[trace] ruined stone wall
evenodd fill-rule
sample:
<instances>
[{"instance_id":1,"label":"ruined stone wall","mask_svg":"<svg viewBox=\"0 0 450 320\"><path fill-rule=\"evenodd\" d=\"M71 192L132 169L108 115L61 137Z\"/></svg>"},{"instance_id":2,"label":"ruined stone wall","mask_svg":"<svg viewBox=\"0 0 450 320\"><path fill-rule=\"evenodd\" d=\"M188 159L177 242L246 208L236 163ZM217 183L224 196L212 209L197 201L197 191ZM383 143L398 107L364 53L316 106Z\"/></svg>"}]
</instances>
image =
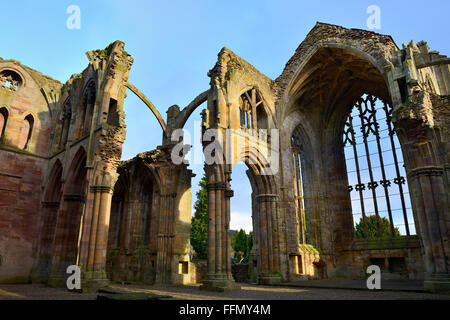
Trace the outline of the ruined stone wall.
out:
<instances>
[{"instance_id":1,"label":"ruined stone wall","mask_svg":"<svg viewBox=\"0 0 450 320\"><path fill-rule=\"evenodd\" d=\"M89 179L91 185L98 185L98 170L87 170L86 167L114 172L121 155L121 145L125 139L123 104L125 93L124 83L127 79L132 60L123 49L123 43L115 42L105 49L87 53L90 64L81 74L76 74L64 85L12 60L0 60L0 135L0 171L1 198L0 214L1 254L0 282L26 282L33 279L46 281L52 271L60 276L59 260L65 260L60 255L69 244L62 239L69 238L78 239L82 209L85 201L89 202L88 184L83 183ZM72 265L76 261L72 258L64 262ZM70 249L71 255L76 257L77 253ZM72 225L66 230L68 219Z\"/></svg>"},{"instance_id":2,"label":"ruined stone wall","mask_svg":"<svg viewBox=\"0 0 450 320\"><path fill-rule=\"evenodd\" d=\"M29 280L29 276L36 256L36 240L39 236L39 229L42 186L47 168L47 158L50 145L50 137L53 129L52 108L53 95L57 95L62 84L12 60L0 60L0 111L2 111L2 125L0 143L0 282L25 282ZM41 87L46 93L42 94Z\"/></svg>"},{"instance_id":3,"label":"ruined stone wall","mask_svg":"<svg viewBox=\"0 0 450 320\"><path fill-rule=\"evenodd\" d=\"M185 165L175 165L169 162L171 148L166 146L141 154L130 160L122 162L118 170L120 176L115 188L109 232L108 255L107 265L110 278L115 281L135 282L152 284L157 283L186 284L195 282L196 267L191 263L190 239L191 204L192 200L190 189L191 171L187 169Z\"/></svg>"}]
</instances>

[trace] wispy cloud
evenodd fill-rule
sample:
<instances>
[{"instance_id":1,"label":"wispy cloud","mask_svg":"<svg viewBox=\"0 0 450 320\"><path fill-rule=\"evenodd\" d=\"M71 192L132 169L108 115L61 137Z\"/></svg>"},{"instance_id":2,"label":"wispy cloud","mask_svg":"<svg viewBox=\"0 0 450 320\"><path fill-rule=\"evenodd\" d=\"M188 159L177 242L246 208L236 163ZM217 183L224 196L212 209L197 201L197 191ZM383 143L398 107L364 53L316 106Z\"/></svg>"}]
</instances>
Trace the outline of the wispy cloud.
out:
<instances>
[{"instance_id":1,"label":"wispy cloud","mask_svg":"<svg viewBox=\"0 0 450 320\"><path fill-rule=\"evenodd\" d=\"M233 230L238 230L243 229L248 233L253 230L252 219L251 214L249 213L231 212L230 215L230 229Z\"/></svg>"}]
</instances>

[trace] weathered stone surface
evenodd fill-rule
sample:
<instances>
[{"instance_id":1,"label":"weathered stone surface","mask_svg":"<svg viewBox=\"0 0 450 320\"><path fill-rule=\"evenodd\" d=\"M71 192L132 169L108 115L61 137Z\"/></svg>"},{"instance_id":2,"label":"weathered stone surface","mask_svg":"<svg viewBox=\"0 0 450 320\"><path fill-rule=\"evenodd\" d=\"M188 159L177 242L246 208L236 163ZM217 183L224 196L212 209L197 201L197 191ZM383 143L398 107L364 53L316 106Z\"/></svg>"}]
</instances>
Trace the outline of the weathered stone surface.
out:
<instances>
[{"instance_id":1,"label":"weathered stone surface","mask_svg":"<svg viewBox=\"0 0 450 320\"><path fill-rule=\"evenodd\" d=\"M133 60L124 50L124 44L118 40L105 49L88 52L89 66L80 74L75 74L64 85L12 60L0 60L0 282L42 281L54 285L64 285L66 266L77 263L82 269L84 285L95 290L112 281L185 284L203 280L202 289L224 291L238 289L232 276L230 231L230 182L233 165L241 161L246 163L252 188L252 215L254 230L254 245L251 257L251 278L264 285L302 279L364 276L367 265L377 263L386 269L384 276L423 279L428 290L447 291L450 271L449 156L450 89L449 58L429 49L425 42L404 44L400 49L390 36L318 22L297 49L278 78L273 81L227 48L221 50L216 64L210 71L210 87L182 109L175 105L168 109L166 124L153 104L127 80ZM417 236L387 240L356 240L342 138L346 120L353 105L363 94L371 94L393 106L392 121L402 149ZM215 156L230 160L224 163L204 165L208 178L208 259L206 270L192 262L189 241L191 206L190 182L192 174L186 165L175 165L171 160L172 145L169 139L173 131L183 127L190 114L206 100L208 108L203 111L203 130L218 129L221 149ZM138 94L158 118L162 131L163 145L126 162L120 161L125 132L123 105L127 88ZM280 143L276 150L279 167L269 167L273 135L268 131L258 134L257 129L278 129ZM299 170L292 157L302 162L302 194L297 188ZM230 140L225 140L229 128L239 133ZM295 201L304 198L301 210Z\"/></svg>"}]
</instances>

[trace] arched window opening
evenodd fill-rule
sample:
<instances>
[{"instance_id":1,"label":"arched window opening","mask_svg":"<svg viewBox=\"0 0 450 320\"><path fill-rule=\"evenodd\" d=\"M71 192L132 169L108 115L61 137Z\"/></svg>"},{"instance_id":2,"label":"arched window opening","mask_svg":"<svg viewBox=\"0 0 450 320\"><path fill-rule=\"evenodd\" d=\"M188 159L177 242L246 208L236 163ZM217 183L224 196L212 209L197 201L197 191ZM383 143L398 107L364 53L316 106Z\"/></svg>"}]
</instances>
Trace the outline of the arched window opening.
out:
<instances>
[{"instance_id":1,"label":"arched window opening","mask_svg":"<svg viewBox=\"0 0 450 320\"><path fill-rule=\"evenodd\" d=\"M0 88L6 90L10 92L15 92L19 90L23 83L22 79L19 74L11 70L4 70L0 72Z\"/></svg>"},{"instance_id":2,"label":"arched window opening","mask_svg":"<svg viewBox=\"0 0 450 320\"><path fill-rule=\"evenodd\" d=\"M28 148L32 136L34 124L34 120L33 116L30 114L25 117L24 122L24 126L23 126L20 134L19 145L19 149L23 149L24 150Z\"/></svg>"},{"instance_id":3,"label":"arched window opening","mask_svg":"<svg viewBox=\"0 0 450 320\"><path fill-rule=\"evenodd\" d=\"M397 237L403 235L409 236L415 233L414 220L406 180L406 174L403 164L403 159L399 142L393 128L392 119L392 106L372 95L366 94L357 100L346 122L344 133L344 148L346 160L347 171L356 235L358 239Z\"/></svg>"},{"instance_id":4,"label":"arched window opening","mask_svg":"<svg viewBox=\"0 0 450 320\"><path fill-rule=\"evenodd\" d=\"M301 146L300 142L296 136L294 135L291 140L292 154L293 181L294 187L294 199L296 207L299 224L299 229L300 243L304 244L308 243L306 225L306 221L304 201L302 169L301 160L300 153L301 155Z\"/></svg>"},{"instance_id":5,"label":"arched window opening","mask_svg":"<svg viewBox=\"0 0 450 320\"><path fill-rule=\"evenodd\" d=\"M2 108L0 108L0 139L4 136L8 119L8 112L6 108L4 107Z\"/></svg>"},{"instance_id":6,"label":"arched window opening","mask_svg":"<svg viewBox=\"0 0 450 320\"><path fill-rule=\"evenodd\" d=\"M79 121L79 128L77 136L78 138L86 135L90 133L91 128L94 109L94 105L96 100L96 93L95 82L91 81L88 85L83 95L80 113L78 121Z\"/></svg>"},{"instance_id":7,"label":"arched window opening","mask_svg":"<svg viewBox=\"0 0 450 320\"><path fill-rule=\"evenodd\" d=\"M61 131L58 145L58 149L59 149L63 148L66 144L67 143L70 125L72 113L71 110L71 106L69 102L67 101L64 106L61 119Z\"/></svg>"},{"instance_id":8,"label":"arched window opening","mask_svg":"<svg viewBox=\"0 0 450 320\"><path fill-rule=\"evenodd\" d=\"M124 206L124 196L121 194L116 195L115 193L112 199L111 210L111 218L109 234L108 243L108 249L111 249L113 247L120 247L120 243L122 228L121 228Z\"/></svg>"},{"instance_id":9,"label":"arched window opening","mask_svg":"<svg viewBox=\"0 0 450 320\"><path fill-rule=\"evenodd\" d=\"M241 95L240 99L239 114L240 127L243 129L251 129L255 130L262 129L268 129L268 121L266 111L265 113L263 102L260 95L258 91L255 88L248 91Z\"/></svg>"},{"instance_id":10,"label":"arched window opening","mask_svg":"<svg viewBox=\"0 0 450 320\"><path fill-rule=\"evenodd\" d=\"M115 126L119 126L120 118L117 107L118 107L118 105L117 100L116 100L112 98L110 100L108 113L107 122L110 125Z\"/></svg>"}]
</instances>

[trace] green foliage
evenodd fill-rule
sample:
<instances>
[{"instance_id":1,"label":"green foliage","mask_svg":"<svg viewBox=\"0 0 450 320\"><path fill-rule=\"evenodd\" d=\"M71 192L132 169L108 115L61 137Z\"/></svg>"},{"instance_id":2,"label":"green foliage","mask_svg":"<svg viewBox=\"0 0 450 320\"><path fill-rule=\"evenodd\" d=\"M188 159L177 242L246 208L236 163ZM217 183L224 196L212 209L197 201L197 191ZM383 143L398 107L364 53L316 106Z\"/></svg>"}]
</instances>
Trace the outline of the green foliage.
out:
<instances>
[{"instance_id":1,"label":"green foliage","mask_svg":"<svg viewBox=\"0 0 450 320\"><path fill-rule=\"evenodd\" d=\"M232 242L232 247L234 254L235 261L240 263L243 262L247 262L253 245L253 234L251 231L249 235L245 234L247 233L242 229L238 232L237 231L233 233Z\"/></svg>"},{"instance_id":2,"label":"green foliage","mask_svg":"<svg viewBox=\"0 0 450 320\"><path fill-rule=\"evenodd\" d=\"M196 258L201 259L207 259L207 232L208 216L207 207L208 201L207 192L206 188L207 180L205 173L199 184L200 188L196 195L197 199L194 205L195 213L192 219L191 224L191 244L194 249L196 254Z\"/></svg>"},{"instance_id":3,"label":"green foliage","mask_svg":"<svg viewBox=\"0 0 450 320\"><path fill-rule=\"evenodd\" d=\"M379 238L378 234L377 223L377 215L366 216L367 230L367 239L374 239ZM391 232L390 223L388 219L384 217L379 217L379 221L381 233L381 238L391 238L392 236ZM365 239L364 232L364 225L362 217L360 221L356 226L356 231L355 229L357 239ZM399 237L401 236L400 232L398 228L394 228L394 237Z\"/></svg>"},{"instance_id":4,"label":"green foliage","mask_svg":"<svg viewBox=\"0 0 450 320\"><path fill-rule=\"evenodd\" d=\"M253 232L251 231L248 236L247 239L247 249L245 259L247 262L249 259L249 257L252 250L253 244Z\"/></svg>"}]
</instances>

